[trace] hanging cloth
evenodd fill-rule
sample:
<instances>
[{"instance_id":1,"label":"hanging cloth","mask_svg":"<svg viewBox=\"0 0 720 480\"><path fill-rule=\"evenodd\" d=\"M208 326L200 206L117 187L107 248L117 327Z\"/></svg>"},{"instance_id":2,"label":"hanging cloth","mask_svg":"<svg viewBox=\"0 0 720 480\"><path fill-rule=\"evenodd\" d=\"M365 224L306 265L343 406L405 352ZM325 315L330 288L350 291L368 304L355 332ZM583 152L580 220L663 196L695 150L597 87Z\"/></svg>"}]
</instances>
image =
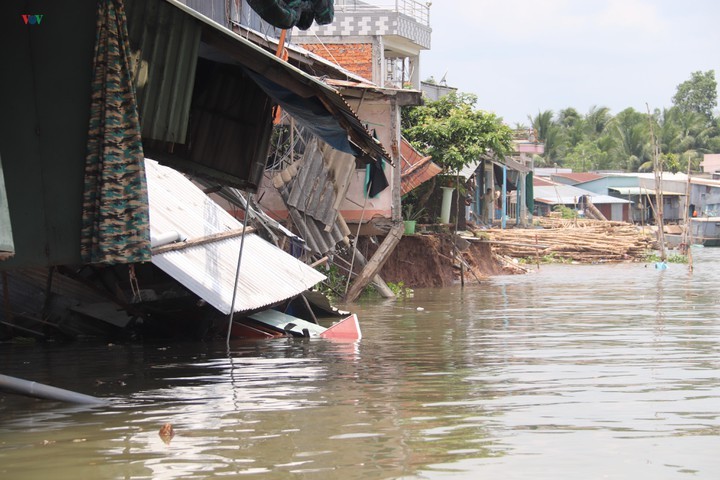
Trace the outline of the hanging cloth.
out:
<instances>
[{"instance_id":1,"label":"hanging cloth","mask_svg":"<svg viewBox=\"0 0 720 480\"><path fill-rule=\"evenodd\" d=\"M534 199L534 190L533 175L532 171L526 175L525 183L526 191L526 206L531 213L534 211L535 204Z\"/></svg>"},{"instance_id":2,"label":"hanging cloth","mask_svg":"<svg viewBox=\"0 0 720 480\"><path fill-rule=\"evenodd\" d=\"M383 190L389 186L389 183L385 174L384 169L385 162L383 158L381 158L377 161L372 161L366 165L365 194L366 198L376 198ZM373 129L373 137L378 140L377 132Z\"/></svg>"},{"instance_id":3,"label":"hanging cloth","mask_svg":"<svg viewBox=\"0 0 720 480\"><path fill-rule=\"evenodd\" d=\"M334 0L247 0L250 7L264 20L275 27L283 29L288 29L296 27L302 30L306 30L312 26L314 20L320 25L332 23L334 16Z\"/></svg>"},{"instance_id":4,"label":"hanging cloth","mask_svg":"<svg viewBox=\"0 0 720 480\"><path fill-rule=\"evenodd\" d=\"M389 186L384 170L385 161L381 158L379 162L372 162L366 165L366 172L365 189L366 197L371 198L377 197L383 190Z\"/></svg>"},{"instance_id":5,"label":"hanging cloth","mask_svg":"<svg viewBox=\"0 0 720 480\"><path fill-rule=\"evenodd\" d=\"M98 5L97 28L91 92L91 106L87 147L81 240L81 258L87 264L110 264L151 261L149 226L149 210L140 124L129 62L130 51L123 0L99 0Z\"/></svg>"}]
</instances>

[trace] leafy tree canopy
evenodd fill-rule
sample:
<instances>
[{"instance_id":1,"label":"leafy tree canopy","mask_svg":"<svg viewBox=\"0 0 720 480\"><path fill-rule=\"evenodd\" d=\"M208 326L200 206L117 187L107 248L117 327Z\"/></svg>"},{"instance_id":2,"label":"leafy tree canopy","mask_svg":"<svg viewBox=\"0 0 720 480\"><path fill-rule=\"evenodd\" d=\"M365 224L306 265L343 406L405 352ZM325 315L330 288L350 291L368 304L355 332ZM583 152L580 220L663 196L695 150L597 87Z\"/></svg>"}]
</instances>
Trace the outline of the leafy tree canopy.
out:
<instances>
[{"instance_id":1,"label":"leafy tree canopy","mask_svg":"<svg viewBox=\"0 0 720 480\"><path fill-rule=\"evenodd\" d=\"M713 109L717 107L717 84L714 70L710 70L706 72L697 71L692 73L690 79L678 85L676 94L672 98L673 104L678 107L682 112L697 112L703 114L709 122L713 122Z\"/></svg>"},{"instance_id":2,"label":"leafy tree canopy","mask_svg":"<svg viewBox=\"0 0 720 480\"><path fill-rule=\"evenodd\" d=\"M402 109L402 128L404 137L421 153L433 156L433 161L441 166L448 172L457 172L470 163L477 160L482 155L492 153L502 158L512 152L512 130L501 121L495 114L474 109L478 98L474 94L458 93L451 93L436 101L427 102L423 105Z\"/></svg>"}]
</instances>

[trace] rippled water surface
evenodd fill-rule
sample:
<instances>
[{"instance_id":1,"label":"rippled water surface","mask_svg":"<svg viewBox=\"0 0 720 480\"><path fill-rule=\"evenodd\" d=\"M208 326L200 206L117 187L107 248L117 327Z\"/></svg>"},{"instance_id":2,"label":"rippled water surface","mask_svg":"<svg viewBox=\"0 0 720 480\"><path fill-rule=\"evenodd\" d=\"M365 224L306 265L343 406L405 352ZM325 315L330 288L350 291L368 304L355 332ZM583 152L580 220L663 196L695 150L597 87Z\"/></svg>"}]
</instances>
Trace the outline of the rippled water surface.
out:
<instances>
[{"instance_id":1,"label":"rippled water surface","mask_svg":"<svg viewBox=\"0 0 720 480\"><path fill-rule=\"evenodd\" d=\"M680 264L661 272L645 265L546 266L527 276L496 277L483 285L417 291L413 300L357 305L365 338L358 344L337 344L321 340L280 340L232 344L229 354L224 344L78 345L66 346L0 345L0 372L113 399L108 407L82 408L0 394L0 479L63 479L322 478L355 479L423 478L552 479L720 479L720 249L695 249L693 274ZM172 423L177 434L166 444L157 433L165 423Z\"/></svg>"}]
</instances>

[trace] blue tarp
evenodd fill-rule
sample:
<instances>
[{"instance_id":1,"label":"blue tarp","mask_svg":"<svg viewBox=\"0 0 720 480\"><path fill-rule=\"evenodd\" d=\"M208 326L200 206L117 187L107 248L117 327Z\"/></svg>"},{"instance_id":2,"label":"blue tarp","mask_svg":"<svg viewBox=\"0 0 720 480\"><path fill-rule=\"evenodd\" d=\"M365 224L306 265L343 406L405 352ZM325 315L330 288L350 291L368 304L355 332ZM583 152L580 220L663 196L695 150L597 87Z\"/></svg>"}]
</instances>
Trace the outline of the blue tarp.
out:
<instances>
[{"instance_id":1,"label":"blue tarp","mask_svg":"<svg viewBox=\"0 0 720 480\"><path fill-rule=\"evenodd\" d=\"M350 143L346 129L341 126L333 114L327 110L320 100L314 96L305 98L251 70L245 69L248 74L268 96L272 98L281 108L287 112L306 128L337 150L356 156L363 154Z\"/></svg>"}]
</instances>

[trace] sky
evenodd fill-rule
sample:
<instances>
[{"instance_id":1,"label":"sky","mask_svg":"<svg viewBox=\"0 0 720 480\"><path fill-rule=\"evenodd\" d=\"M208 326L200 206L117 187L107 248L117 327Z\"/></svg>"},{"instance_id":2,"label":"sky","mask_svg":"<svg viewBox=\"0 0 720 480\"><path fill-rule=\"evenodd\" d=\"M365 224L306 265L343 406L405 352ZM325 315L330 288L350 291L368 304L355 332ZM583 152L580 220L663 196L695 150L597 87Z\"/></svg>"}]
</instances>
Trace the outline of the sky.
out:
<instances>
[{"instance_id":1,"label":"sky","mask_svg":"<svg viewBox=\"0 0 720 480\"><path fill-rule=\"evenodd\" d=\"M608 107L614 115L629 107L642 112L670 107L678 85L691 78L692 72L715 70L716 80L720 81L720 1L711 0L433 0L430 8L431 38L432 47L420 55L420 79L425 80L432 76L439 81L444 75L448 85L478 96L477 108L494 112L513 128L517 124L530 125L528 118L548 109L555 113L571 106L584 115L593 107Z\"/></svg>"}]
</instances>

